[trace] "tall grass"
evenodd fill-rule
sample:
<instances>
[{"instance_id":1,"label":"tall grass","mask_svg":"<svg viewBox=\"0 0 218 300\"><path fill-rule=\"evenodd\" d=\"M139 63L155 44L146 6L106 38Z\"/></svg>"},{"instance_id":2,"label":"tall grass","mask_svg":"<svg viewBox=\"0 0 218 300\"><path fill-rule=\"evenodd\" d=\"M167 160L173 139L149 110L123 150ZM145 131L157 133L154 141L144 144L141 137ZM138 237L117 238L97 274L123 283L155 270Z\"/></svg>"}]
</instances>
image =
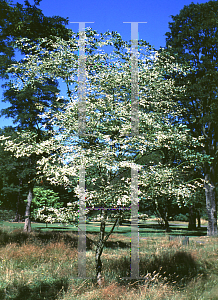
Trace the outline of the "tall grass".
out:
<instances>
[{"instance_id":1,"label":"tall grass","mask_svg":"<svg viewBox=\"0 0 218 300\"><path fill-rule=\"evenodd\" d=\"M149 238L140 240L140 273L141 279L135 280L127 280L122 278L130 275L130 238L117 233L113 234L109 240L103 252L102 257L104 282L101 287L96 286L94 279L77 279L77 233L41 232L34 232L30 234L25 234L18 228L11 232L0 232L0 299L27 300L45 300L104 299L197 299L218 299L218 238L198 237L192 237L188 246L183 246L179 240L169 241L167 236ZM97 234L88 234L86 263L87 277L95 278L95 246L93 241L97 240Z\"/></svg>"}]
</instances>

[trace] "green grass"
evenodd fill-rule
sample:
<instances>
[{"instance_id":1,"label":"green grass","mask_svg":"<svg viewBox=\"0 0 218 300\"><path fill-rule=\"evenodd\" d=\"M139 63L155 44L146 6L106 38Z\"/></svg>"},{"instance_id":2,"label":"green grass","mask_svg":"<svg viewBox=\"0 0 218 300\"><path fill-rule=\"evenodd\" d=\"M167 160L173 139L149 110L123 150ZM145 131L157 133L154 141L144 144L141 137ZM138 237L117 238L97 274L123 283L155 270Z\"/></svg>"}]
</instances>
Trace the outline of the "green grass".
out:
<instances>
[{"instance_id":1,"label":"green grass","mask_svg":"<svg viewBox=\"0 0 218 300\"><path fill-rule=\"evenodd\" d=\"M188 222L173 221L169 223L172 231L169 233L172 235L200 236L206 235L206 225L204 221L201 228L194 231L188 231ZM139 227L140 237L155 236L160 236L165 235L165 230L159 225L155 219L151 220L145 221L139 221ZM77 227L70 225L65 225L58 223L51 224L47 224L42 223L38 223L32 222L31 225L33 230L48 231L60 231L67 232L69 231L74 232L78 232ZM4 230L11 231L18 228L22 229L25 223L17 223L2 221L0 223L0 227ZM115 227L114 232L122 234L126 236L130 237L130 226L127 222L122 225L123 226ZM86 232L94 232L98 233L99 231L100 222L90 222L90 221L86 223ZM112 227L113 223L107 221L106 232L109 232L111 227Z\"/></svg>"},{"instance_id":2,"label":"green grass","mask_svg":"<svg viewBox=\"0 0 218 300\"><path fill-rule=\"evenodd\" d=\"M44 299L48 300L101 299L203 299L218 299L218 238L205 236L205 229L197 230L195 236L182 226L188 224L176 221L175 230L167 234L155 224L150 221L146 227L141 223L140 228L140 260L139 264L140 270L140 275L145 280L126 280L122 278L130 275L130 226L120 226L110 237L103 252L102 256L104 283L101 287L95 286L95 280L76 279L78 266L77 262L78 230L72 231L72 227L63 228L57 224L49 225L46 231L45 224L32 223L33 232L29 234L22 233L23 224L1 222L0 243L0 299L5 300L11 299L16 300L40 300ZM86 267L88 277L95 278L95 246L94 241L98 240L99 223L89 222L87 226L87 244ZM189 232L190 241L188 246L183 246L179 240L169 241L168 236L179 233L186 236Z\"/></svg>"}]
</instances>

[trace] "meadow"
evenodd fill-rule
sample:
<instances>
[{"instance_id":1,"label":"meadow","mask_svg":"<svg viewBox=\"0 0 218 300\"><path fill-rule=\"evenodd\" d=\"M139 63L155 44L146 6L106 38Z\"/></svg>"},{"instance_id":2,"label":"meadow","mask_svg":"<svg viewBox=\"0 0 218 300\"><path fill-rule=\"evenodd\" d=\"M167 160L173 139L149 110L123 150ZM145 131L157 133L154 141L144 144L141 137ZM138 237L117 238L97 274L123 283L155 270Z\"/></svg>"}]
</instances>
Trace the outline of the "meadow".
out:
<instances>
[{"instance_id":1,"label":"meadow","mask_svg":"<svg viewBox=\"0 0 218 300\"><path fill-rule=\"evenodd\" d=\"M42 300L105 299L195 299L218 299L218 237L206 237L206 221L202 223L202 228L191 231L187 231L187 222L170 222L172 231L168 234L159 226L155 220L148 220L144 222L140 221L139 229L140 247L140 280L127 280L122 278L130 276L130 229L129 224L124 224L115 230L107 242L102 256L104 283L101 287L95 285L95 243L98 239L99 227L99 222L87 222L87 248L86 261L87 279L77 279L77 272L78 268L77 261L78 229L70 226L63 226L59 224L52 224L47 227L41 223L32 223L33 231L29 234L22 233L23 223L0 222L0 299L27 300ZM180 239L169 240L169 236L180 235L189 237L189 245L183 245Z\"/></svg>"}]
</instances>

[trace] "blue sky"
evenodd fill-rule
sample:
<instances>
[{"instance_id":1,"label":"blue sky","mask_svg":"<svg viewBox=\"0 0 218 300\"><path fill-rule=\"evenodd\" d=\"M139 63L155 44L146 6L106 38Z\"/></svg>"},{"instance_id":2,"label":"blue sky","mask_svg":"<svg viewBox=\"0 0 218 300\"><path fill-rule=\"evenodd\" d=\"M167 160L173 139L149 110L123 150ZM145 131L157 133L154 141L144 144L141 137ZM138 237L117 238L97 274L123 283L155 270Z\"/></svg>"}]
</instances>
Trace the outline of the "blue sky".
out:
<instances>
[{"instance_id":1,"label":"blue sky","mask_svg":"<svg viewBox=\"0 0 218 300\"><path fill-rule=\"evenodd\" d=\"M52 16L56 15L69 18L69 22L94 22L94 24L87 23L86 27L91 27L99 32L104 32L108 30L119 32L124 40L130 40L131 36L131 24L125 24L122 22L148 22L145 24L139 24L139 39L145 40L157 49L165 46L165 34L168 30L168 24L171 20L170 16L178 14L183 7L192 3L204 3L209 1L201 0L148 0L96 0L92 1L84 0L75 1L69 0L42 0L39 7L45 16ZM0 129L4 126L12 125L11 121L2 117L0 120ZM79 25L69 23L68 27L72 29L75 33L78 31ZM0 103L0 109L6 107L7 105L1 102ZM34 0L29 0L30 4L34 4ZM0 95L2 100L2 89L0 89ZM23 4L25 2L20 0L19 3ZM4 84L2 80L0 80L0 84ZM17 1L13 1L15 4Z\"/></svg>"}]
</instances>

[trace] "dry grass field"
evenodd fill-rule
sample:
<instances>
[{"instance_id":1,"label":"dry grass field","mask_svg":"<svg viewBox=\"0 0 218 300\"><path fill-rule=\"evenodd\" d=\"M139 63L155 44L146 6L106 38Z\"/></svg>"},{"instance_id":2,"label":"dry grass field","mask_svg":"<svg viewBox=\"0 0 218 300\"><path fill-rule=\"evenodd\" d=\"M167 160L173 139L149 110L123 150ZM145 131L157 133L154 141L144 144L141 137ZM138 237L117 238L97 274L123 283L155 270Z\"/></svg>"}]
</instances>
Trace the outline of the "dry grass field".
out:
<instances>
[{"instance_id":1,"label":"dry grass field","mask_svg":"<svg viewBox=\"0 0 218 300\"><path fill-rule=\"evenodd\" d=\"M126 280L122 278L130 276L130 237L118 233L112 234L102 254L104 284L100 287L95 285L95 263L94 259L95 249L94 241L98 239L97 233L89 233L87 241L87 253L86 262L87 276L92 279L77 279L77 232L58 232L52 231L38 232L34 231L28 235L23 233L21 229L14 229L1 231L0 238L0 299L27 300L45 300L104 299L180 299L197 299L218 299L218 237L210 238L206 236L190 236L188 245L183 245L179 239L170 241L167 234L154 237L148 236L140 239L140 280Z\"/></svg>"}]
</instances>

